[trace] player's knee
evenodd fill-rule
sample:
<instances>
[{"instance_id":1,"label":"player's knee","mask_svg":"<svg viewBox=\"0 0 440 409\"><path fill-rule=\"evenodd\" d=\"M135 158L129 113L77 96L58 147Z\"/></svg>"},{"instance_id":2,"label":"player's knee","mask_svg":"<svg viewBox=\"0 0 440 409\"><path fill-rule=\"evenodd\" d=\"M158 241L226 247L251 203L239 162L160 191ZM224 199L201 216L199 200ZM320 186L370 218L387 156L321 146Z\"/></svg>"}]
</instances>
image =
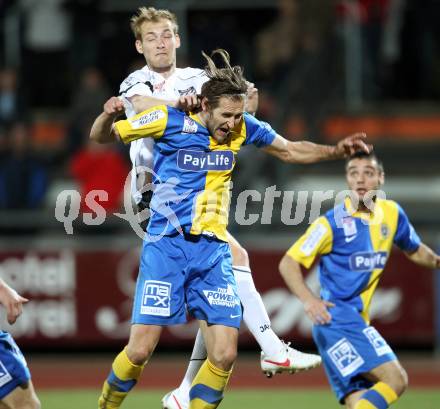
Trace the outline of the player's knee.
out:
<instances>
[{"instance_id":1,"label":"player's knee","mask_svg":"<svg viewBox=\"0 0 440 409\"><path fill-rule=\"evenodd\" d=\"M236 359L237 355L237 350L236 346L228 345L224 346L215 348L210 359L213 365L225 371L229 371L232 367Z\"/></svg>"},{"instance_id":2,"label":"player's knee","mask_svg":"<svg viewBox=\"0 0 440 409\"><path fill-rule=\"evenodd\" d=\"M133 364L138 365L144 365L149 359L153 352L154 348L151 344L145 343L147 344L132 344L127 346L126 351L128 358Z\"/></svg>"},{"instance_id":3,"label":"player's knee","mask_svg":"<svg viewBox=\"0 0 440 409\"><path fill-rule=\"evenodd\" d=\"M408 386L408 376L406 371L401 367L396 373L393 378L393 384L392 386L397 395L400 396L404 393Z\"/></svg>"},{"instance_id":4,"label":"player's knee","mask_svg":"<svg viewBox=\"0 0 440 409\"><path fill-rule=\"evenodd\" d=\"M41 404L38 398L36 396L32 401L31 406L30 404L29 409L41 409Z\"/></svg>"},{"instance_id":5,"label":"player's knee","mask_svg":"<svg viewBox=\"0 0 440 409\"><path fill-rule=\"evenodd\" d=\"M233 243L230 243L232 258L232 264L235 266L244 266L249 267L250 263L249 264L249 259L248 252L240 245L237 242Z\"/></svg>"},{"instance_id":6,"label":"player's knee","mask_svg":"<svg viewBox=\"0 0 440 409\"><path fill-rule=\"evenodd\" d=\"M394 367L392 371L387 372L386 375L381 380L392 388L395 393L399 396L403 394L406 389L408 385L408 377L407 373L404 368L399 365Z\"/></svg>"}]
</instances>

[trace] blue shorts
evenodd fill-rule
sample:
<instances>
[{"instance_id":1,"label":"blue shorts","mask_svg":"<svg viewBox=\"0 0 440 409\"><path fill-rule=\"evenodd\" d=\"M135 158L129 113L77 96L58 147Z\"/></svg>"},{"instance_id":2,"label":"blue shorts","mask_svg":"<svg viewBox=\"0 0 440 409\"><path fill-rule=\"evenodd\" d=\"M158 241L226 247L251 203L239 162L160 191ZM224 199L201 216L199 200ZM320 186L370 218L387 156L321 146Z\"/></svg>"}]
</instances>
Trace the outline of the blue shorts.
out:
<instances>
[{"instance_id":1,"label":"blue shorts","mask_svg":"<svg viewBox=\"0 0 440 409\"><path fill-rule=\"evenodd\" d=\"M332 322L327 325L314 325L313 330L313 337L320 353L329 382L339 401L344 404L344 397L357 390L368 389L373 385L360 374L368 372L382 364L397 359L391 348L375 328L366 324L360 314L351 307L338 304L329 310L332 316Z\"/></svg>"},{"instance_id":2,"label":"blue shorts","mask_svg":"<svg viewBox=\"0 0 440 409\"><path fill-rule=\"evenodd\" d=\"M9 333L0 331L0 400L2 399L19 386L30 381L30 372L24 357L19 348Z\"/></svg>"},{"instance_id":3,"label":"blue shorts","mask_svg":"<svg viewBox=\"0 0 440 409\"><path fill-rule=\"evenodd\" d=\"M228 243L218 240L214 237L175 234L171 236L164 236L156 241L150 241L144 240L140 263L140 269L137 281L132 316L132 324L172 325L186 323L186 311L198 320L205 320L209 324L216 324L239 328L242 315L241 306L237 293L235 280L232 269L232 259Z\"/></svg>"}]
</instances>

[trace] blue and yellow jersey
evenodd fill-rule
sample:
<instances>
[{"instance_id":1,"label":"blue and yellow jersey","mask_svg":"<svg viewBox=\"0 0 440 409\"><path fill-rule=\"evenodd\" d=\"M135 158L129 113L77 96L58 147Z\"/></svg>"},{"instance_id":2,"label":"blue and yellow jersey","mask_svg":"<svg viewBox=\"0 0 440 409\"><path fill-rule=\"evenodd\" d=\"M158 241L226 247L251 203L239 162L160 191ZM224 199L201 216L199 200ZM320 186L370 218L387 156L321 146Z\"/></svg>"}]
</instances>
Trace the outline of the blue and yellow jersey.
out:
<instances>
[{"instance_id":1,"label":"blue and yellow jersey","mask_svg":"<svg viewBox=\"0 0 440 409\"><path fill-rule=\"evenodd\" d=\"M152 235L171 234L175 232L178 223L185 233L198 235L206 232L214 235L221 240L227 241L226 230L228 222L231 177L235 162L235 157L242 145L253 144L259 147L271 145L277 133L266 123L257 120L251 115L245 113L241 122L233 131L230 140L227 144L219 144L199 121L196 115L187 115L182 111L161 104L124 121L118 121L115 125L123 142L127 143L143 137L153 137L155 141L154 151L153 182L155 186L152 204L152 213L147 231Z\"/></svg>"},{"instance_id":2,"label":"blue and yellow jersey","mask_svg":"<svg viewBox=\"0 0 440 409\"><path fill-rule=\"evenodd\" d=\"M312 223L304 235L297 240L287 253L291 257L308 269L317 256L321 256L319 266L319 276L321 287L321 298L337 304L346 303L360 312L365 321L369 322L368 312L372 297L390 254L393 244L405 251L411 252L417 250L420 244L420 239L408 219L402 208L395 201L378 199L375 204L374 213L353 212L350 199L346 199L344 203L327 212Z\"/></svg>"}]
</instances>

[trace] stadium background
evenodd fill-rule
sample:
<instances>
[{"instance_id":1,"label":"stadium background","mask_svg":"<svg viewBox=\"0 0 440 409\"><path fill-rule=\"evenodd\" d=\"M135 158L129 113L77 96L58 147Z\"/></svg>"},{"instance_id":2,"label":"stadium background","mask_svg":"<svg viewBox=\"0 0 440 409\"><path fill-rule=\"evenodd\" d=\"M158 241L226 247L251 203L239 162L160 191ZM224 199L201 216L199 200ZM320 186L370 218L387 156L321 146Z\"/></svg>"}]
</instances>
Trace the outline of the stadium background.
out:
<instances>
[{"instance_id":1,"label":"stadium background","mask_svg":"<svg viewBox=\"0 0 440 409\"><path fill-rule=\"evenodd\" d=\"M269 121L278 132L292 140L304 138L326 144L355 131L365 131L385 163L387 196L400 202L423 238L432 247L440 250L440 28L440 2L433 0L288 0L280 1L258 0L178 0L141 2L136 0L0 0L0 276L32 300L15 326L10 328L2 315L1 327L11 331L27 356L37 388L99 386L112 359L108 354L119 350L126 338L140 242L127 221L114 215L123 211L122 188L129 168L128 153L124 146L96 147L87 141L90 126L108 96L117 94L120 81L143 62L136 53L128 22L136 8L145 4L170 9L178 15L182 45L178 52L178 66L202 66L201 52L220 47L229 50L233 62L244 66L247 78L256 83L260 93L259 118ZM286 166L250 148L241 153L236 167L231 214L231 231L249 251L255 280L271 316L274 329L285 340L294 340L297 347L314 351L309 323L296 299L288 294L279 276L276 264L285 250L318 214L321 200L323 211L334 204L334 192L344 190L343 165L337 162L310 166ZM440 364L436 357L440 347L440 280L436 273L414 266L400 253L394 251L371 309L375 325L408 363L415 387L440 388ZM153 369L155 382L146 374L141 385L148 389L174 387L180 378L196 329L194 322L165 331ZM266 381L258 369L258 348L244 326L240 336L241 356L232 387L326 387L322 371ZM92 226L87 221L86 193L104 185L110 200L101 203L106 213L105 221L92 212ZM70 193L65 214L79 214L72 224L72 234L67 234L60 213L55 217L57 197L61 208L67 195L59 196L64 191L78 191L82 199ZM261 193L261 200L248 200L243 224L237 222L244 209L236 204L239 193L249 188ZM274 189L285 193L273 199L273 214L262 213L264 199L269 200ZM290 214L283 210L286 192L294 192ZM426 394L417 408L440 407ZM308 277L312 286L317 284L313 270ZM157 375L164 367L170 376ZM98 370L88 368L92 361ZM253 214L257 222L249 223Z\"/></svg>"}]
</instances>

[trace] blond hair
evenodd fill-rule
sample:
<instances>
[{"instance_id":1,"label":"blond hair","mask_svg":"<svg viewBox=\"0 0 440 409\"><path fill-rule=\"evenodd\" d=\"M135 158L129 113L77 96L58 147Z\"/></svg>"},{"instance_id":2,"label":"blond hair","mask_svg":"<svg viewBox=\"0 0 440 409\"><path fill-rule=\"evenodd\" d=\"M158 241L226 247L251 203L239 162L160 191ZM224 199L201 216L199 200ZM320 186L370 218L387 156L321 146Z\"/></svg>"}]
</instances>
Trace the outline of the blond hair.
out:
<instances>
[{"instance_id":1,"label":"blond hair","mask_svg":"<svg viewBox=\"0 0 440 409\"><path fill-rule=\"evenodd\" d=\"M207 62L207 66L205 68L205 72L209 80L202 85L201 94L202 97L206 97L211 108L217 107L221 97L227 97L233 100L239 100L244 98L247 91L247 82L243 75L243 69L239 66L231 66L228 51L221 49L217 49L212 52L210 57L202 51L202 53ZM223 59L224 68L218 68L215 64L212 58L210 58L217 54Z\"/></svg>"},{"instance_id":2,"label":"blond hair","mask_svg":"<svg viewBox=\"0 0 440 409\"><path fill-rule=\"evenodd\" d=\"M130 25L133 33L136 39L141 39L142 34L141 27L144 22L158 22L163 19L169 20L172 24L174 33L177 34L178 32L178 28L177 19L174 13L168 10L164 9L157 9L153 7L140 7L135 15L133 15L130 21Z\"/></svg>"}]
</instances>

